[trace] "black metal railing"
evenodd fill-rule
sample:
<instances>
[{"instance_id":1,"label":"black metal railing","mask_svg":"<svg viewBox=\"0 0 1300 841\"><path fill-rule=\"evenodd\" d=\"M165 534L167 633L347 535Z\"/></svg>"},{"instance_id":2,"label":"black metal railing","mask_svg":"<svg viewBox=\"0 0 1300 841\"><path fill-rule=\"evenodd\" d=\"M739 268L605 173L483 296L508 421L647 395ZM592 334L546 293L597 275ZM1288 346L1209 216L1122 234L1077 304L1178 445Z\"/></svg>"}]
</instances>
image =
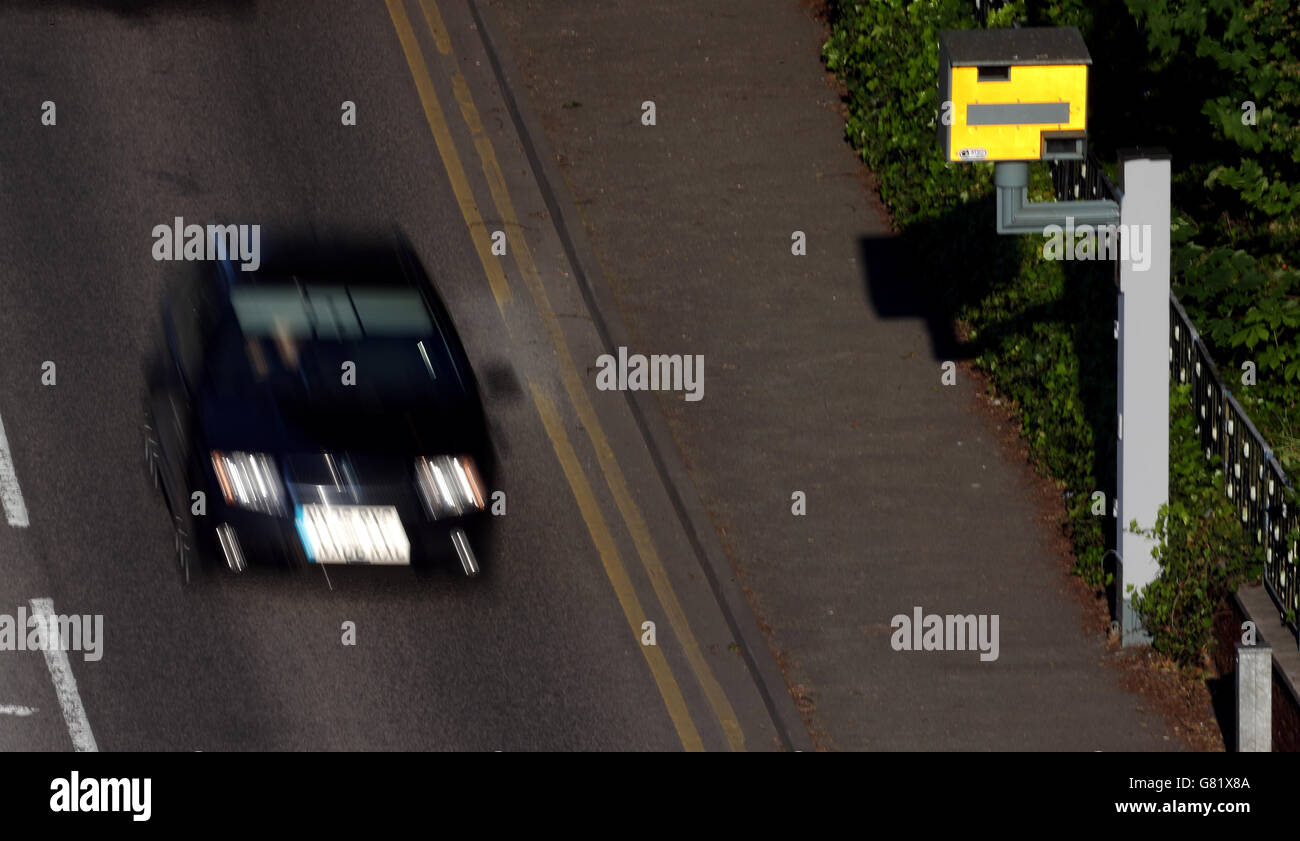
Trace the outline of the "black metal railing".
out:
<instances>
[{"instance_id":1,"label":"black metal railing","mask_svg":"<svg viewBox=\"0 0 1300 841\"><path fill-rule=\"evenodd\" d=\"M1007 5L1008 0L974 0L975 6L975 16L979 23L981 28L987 28L989 14Z\"/></svg>"},{"instance_id":2,"label":"black metal railing","mask_svg":"<svg viewBox=\"0 0 1300 841\"><path fill-rule=\"evenodd\" d=\"M1092 151L1088 150L1084 160L1057 160L1049 162L1056 200L1061 201L1109 200L1118 202L1120 194L1113 182L1109 179L1100 163Z\"/></svg>"},{"instance_id":3,"label":"black metal railing","mask_svg":"<svg viewBox=\"0 0 1300 841\"><path fill-rule=\"evenodd\" d=\"M1227 495L1235 505L1248 536L1265 551L1263 581L1284 622L1300 642L1300 590L1297 586L1297 562L1300 558L1292 532L1300 523L1300 513L1286 498L1292 486L1268 444L1223 381L1205 345L1177 298L1170 294L1170 353L1171 375L1177 383L1190 385L1192 409L1203 454L1208 459L1218 455L1225 473Z\"/></svg>"}]
</instances>

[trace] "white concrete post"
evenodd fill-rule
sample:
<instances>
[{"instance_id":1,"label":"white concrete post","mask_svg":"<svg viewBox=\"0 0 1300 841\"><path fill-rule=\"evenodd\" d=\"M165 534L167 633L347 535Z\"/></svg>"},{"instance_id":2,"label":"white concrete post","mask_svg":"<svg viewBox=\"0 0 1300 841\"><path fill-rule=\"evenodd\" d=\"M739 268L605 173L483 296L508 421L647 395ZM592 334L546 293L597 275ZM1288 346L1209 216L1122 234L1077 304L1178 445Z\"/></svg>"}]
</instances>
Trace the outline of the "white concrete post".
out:
<instances>
[{"instance_id":1,"label":"white concrete post","mask_svg":"<svg viewBox=\"0 0 1300 841\"><path fill-rule=\"evenodd\" d=\"M1264 645L1245 645L1238 643L1236 647L1237 660L1236 683L1237 715L1237 752L1271 752L1272 714L1272 664L1271 647Z\"/></svg>"},{"instance_id":2,"label":"white concrete post","mask_svg":"<svg viewBox=\"0 0 1300 841\"><path fill-rule=\"evenodd\" d=\"M1117 579L1123 645L1147 643L1151 638L1132 606L1134 598L1159 575L1158 561L1151 555L1156 541L1129 529L1135 519L1140 529L1153 529L1160 507L1168 502L1169 439L1170 159L1163 151L1137 150L1120 155L1121 200L1120 204L1121 250L1119 255L1118 448L1117 542L1119 558Z\"/></svg>"}]
</instances>

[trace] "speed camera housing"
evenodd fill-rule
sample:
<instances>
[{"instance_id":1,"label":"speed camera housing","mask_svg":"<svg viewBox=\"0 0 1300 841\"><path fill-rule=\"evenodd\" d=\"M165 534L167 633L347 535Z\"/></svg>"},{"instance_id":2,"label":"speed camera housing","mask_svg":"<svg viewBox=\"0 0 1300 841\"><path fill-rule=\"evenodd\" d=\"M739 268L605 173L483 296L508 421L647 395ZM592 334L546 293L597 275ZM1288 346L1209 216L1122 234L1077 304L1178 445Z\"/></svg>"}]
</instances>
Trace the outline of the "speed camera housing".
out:
<instances>
[{"instance_id":1,"label":"speed camera housing","mask_svg":"<svg viewBox=\"0 0 1300 841\"><path fill-rule=\"evenodd\" d=\"M1085 153L1088 68L1092 61L1081 35L1075 26L985 30L947 30L940 33L939 73L940 135L944 157L947 162L984 162L1052 160L1083 160Z\"/></svg>"}]
</instances>

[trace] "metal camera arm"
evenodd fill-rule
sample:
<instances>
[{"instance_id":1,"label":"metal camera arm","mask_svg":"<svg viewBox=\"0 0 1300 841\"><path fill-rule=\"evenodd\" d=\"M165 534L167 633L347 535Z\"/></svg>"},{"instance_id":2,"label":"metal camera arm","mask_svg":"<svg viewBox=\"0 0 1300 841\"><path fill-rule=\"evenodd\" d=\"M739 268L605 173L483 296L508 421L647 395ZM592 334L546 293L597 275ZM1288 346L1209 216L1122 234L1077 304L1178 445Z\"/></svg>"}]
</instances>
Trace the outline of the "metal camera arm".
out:
<instances>
[{"instance_id":1,"label":"metal camera arm","mask_svg":"<svg viewBox=\"0 0 1300 841\"><path fill-rule=\"evenodd\" d=\"M1027 200L1028 162L1012 161L994 163L994 182L997 192L997 234L1042 234L1048 225L1066 226L1067 217L1072 217L1075 226L1088 225L1117 225L1120 220L1120 209L1117 202L1108 200L1090 200L1059 202L1031 202Z\"/></svg>"}]
</instances>

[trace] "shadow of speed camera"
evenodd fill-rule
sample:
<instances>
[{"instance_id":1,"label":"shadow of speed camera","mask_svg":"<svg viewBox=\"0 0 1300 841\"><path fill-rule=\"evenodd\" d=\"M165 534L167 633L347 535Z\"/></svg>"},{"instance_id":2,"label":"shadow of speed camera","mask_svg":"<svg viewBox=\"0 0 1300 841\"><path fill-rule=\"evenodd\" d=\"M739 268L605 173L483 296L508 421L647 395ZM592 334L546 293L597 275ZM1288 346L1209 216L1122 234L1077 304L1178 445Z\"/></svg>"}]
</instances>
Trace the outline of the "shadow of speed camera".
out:
<instances>
[{"instance_id":1,"label":"shadow of speed camera","mask_svg":"<svg viewBox=\"0 0 1300 841\"><path fill-rule=\"evenodd\" d=\"M947 30L940 33L939 75L940 137L946 162L985 162L1083 159L1085 150L1087 75L1091 59L1081 35L1075 26L985 30Z\"/></svg>"}]
</instances>

